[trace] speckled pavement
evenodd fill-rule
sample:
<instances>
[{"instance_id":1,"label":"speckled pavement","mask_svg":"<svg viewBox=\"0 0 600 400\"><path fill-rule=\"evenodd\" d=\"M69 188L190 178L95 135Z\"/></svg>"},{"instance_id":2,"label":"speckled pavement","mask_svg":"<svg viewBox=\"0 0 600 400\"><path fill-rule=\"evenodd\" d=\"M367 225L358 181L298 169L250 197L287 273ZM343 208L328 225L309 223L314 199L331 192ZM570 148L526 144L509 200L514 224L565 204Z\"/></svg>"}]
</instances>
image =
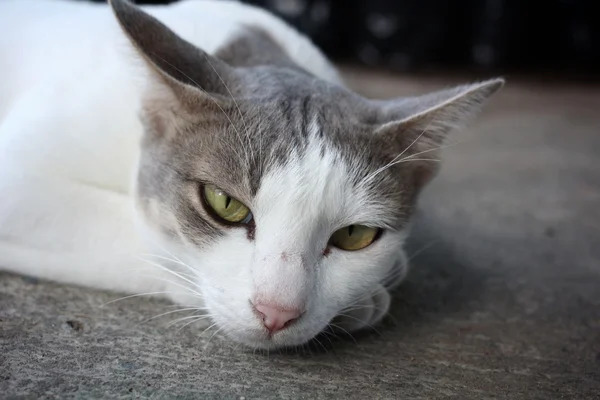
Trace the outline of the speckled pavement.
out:
<instances>
[{"instance_id":1,"label":"speckled pavement","mask_svg":"<svg viewBox=\"0 0 600 400\"><path fill-rule=\"evenodd\" d=\"M510 82L491 102L480 119L469 129L450 140L461 144L447 148L443 172L423 194L414 232L408 246L414 260L409 280L397 290L391 316L375 331L331 341L324 336L301 351L257 353L240 348L211 331L200 335L208 324L192 327L168 326L172 315L145 322L149 317L174 309L166 302L137 298L100 306L120 295L0 274L0 398L66 398L255 399L287 398L292 399L589 399L600 398L600 87ZM449 81L396 78L346 69L349 84L366 94L379 97L418 93L448 85Z\"/></svg>"}]
</instances>

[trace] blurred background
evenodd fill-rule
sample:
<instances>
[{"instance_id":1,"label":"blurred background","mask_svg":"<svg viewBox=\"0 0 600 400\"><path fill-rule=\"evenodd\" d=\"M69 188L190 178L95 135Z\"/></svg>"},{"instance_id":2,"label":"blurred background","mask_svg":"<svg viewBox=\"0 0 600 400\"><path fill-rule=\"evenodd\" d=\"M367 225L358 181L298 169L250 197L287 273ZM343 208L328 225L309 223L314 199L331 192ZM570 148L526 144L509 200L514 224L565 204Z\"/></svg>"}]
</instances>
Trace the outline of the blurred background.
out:
<instances>
[{"instance_id":1,"label":"blurred background","mask_svg":"<svg viewBox=\"0 0 600 400\"><path fill-rule=\"evenodd\" d=\"M487 73L509 70L528 72L535 71L590 74L598 70L600 58L600 11L593 9L594 0L318 0L246 0L272 10L310 36L326 53L338 59L400 71L422 71L442 68L478 70Z\"/></svg>"},{"instance_id":2,"label":"blurred background","mask_svg":"<svg viewBox=\"0 0 600 400\"><path fill-rule=\"evenodd\" d=\"M386 69L395 72L425 73L439 70L468 72L487 75L501 73L551 74L580 80L596 78L600 69L600 14L595 0L308 0L242 0L269 9L312 38L317 45L336 61ZM177 0L138 0L137 4L158 4L171 3Z\"/></svg>"},{"instance_id":3,"label":"blurred background","mask_svg":"<svg viewBox=\"0 0 600 400\"><path fill-rule=\"evenodd\" d=\"M426 93L456 84L501 75L507 78L507 85L489 101L479 118L464 131L452 133L444 146L441 173L422 194L407 247L412 267L407 280L396 290L388 321L345 345L336 342L335 351L310 357L271 353L266 360L218 338L200 339L196 330L177 331L147 317L172 308L142 299L108 309L98 306L115 297L85 289L25 281L15 277L0 279L0 394L7 383L15 394L46 399L59 393L80 398L243 398L293 397L298 398L405 398L600 399L600 85L595 82L600 70L600 0L244 0L270 10L306 33L338 65L347 84L362 95L377 99ZM10 376L2 373L2 356L23 372ZM171 3L175 1L137 0L139 4ZM85 327L81 333L72 320Z\"/></svg>"}]
</instances>

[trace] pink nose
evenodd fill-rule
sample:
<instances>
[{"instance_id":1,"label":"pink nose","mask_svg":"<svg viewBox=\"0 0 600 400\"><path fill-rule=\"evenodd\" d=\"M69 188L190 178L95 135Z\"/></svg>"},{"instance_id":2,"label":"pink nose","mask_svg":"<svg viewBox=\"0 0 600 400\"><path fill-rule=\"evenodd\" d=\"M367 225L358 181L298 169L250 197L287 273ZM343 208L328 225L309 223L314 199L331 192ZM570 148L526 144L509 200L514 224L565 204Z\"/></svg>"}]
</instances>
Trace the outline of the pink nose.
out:
<instances>
[{"instance_id":1,"label":"pink nose","mask_svg":"<svg viewBox=\"0 0 600 400\"><path fill-rule=\"evenodd\" d=\"M297 319L301 314L300 310L292 309L281 309L262 304L256 304L255 308L262 318L264 326L268 329L271 334L281 330L291 322Z\"/></svg>"}]
</instances>

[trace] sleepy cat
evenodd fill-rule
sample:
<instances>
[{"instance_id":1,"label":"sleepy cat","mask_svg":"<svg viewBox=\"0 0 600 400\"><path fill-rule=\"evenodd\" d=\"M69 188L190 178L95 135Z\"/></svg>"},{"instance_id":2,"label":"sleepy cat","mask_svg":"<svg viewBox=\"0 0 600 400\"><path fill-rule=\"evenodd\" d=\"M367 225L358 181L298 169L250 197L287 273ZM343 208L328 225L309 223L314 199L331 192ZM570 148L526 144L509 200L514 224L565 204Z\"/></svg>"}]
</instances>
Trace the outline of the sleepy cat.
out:
<instances>
[{"instance_id":1,"label":"sleepy cat","mask_svg":"<svg viewBox=\"0 0 600 400\"><path fill-rule=\"evenodd\" d=\"M334 322L349 332L377 324L388 311L390 300L388 290L402 281L408 268L403 246L419 191L437 174L439 148L448 134L478 114L485 100L504 84L500 78L414 97L385 100L366 99L346 88L331 63L303 36L266 11L233 1L187 0L167 6L137 7L124 0L111 0L111 6L55 0L4 0L0 5L0 269L61 282L130 293L149 293L204 310L229 338L255 348L273 348L303 344Z\"/></svg>"}]
</instances>

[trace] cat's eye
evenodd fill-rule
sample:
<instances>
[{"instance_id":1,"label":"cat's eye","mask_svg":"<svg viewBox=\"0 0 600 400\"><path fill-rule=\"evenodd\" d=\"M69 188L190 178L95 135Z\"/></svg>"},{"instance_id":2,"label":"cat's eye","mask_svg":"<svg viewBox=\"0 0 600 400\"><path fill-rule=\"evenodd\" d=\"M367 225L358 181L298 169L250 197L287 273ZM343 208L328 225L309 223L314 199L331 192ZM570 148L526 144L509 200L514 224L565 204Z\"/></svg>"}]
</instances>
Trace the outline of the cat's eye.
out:
<instances>
[{"instance_id":1,"label":"cat's eye","mask_svg":"<svg viewBox=\"0 0 600 400\"><path fill-rule=\"evenodd\" d=\"M362 225L351 225L336 231L331 237L330 242L332 245L343 250L351 251L363 249L372 244L378 237L380 233L380 228L374 228Z\"/></svg>"},{"instance_id":2,"label":"cat's eye","mask_svg":"<svg viewBox=\"0 0 600 400\"><path fill-rule=\"evenodd\" d=\"M203 193L205 201L215 214L227 222L234 223L249 223L252 219L252 215L248 207L222 190L211 185L205 185L203 188Z\"/></svg>"}]
</instances>

